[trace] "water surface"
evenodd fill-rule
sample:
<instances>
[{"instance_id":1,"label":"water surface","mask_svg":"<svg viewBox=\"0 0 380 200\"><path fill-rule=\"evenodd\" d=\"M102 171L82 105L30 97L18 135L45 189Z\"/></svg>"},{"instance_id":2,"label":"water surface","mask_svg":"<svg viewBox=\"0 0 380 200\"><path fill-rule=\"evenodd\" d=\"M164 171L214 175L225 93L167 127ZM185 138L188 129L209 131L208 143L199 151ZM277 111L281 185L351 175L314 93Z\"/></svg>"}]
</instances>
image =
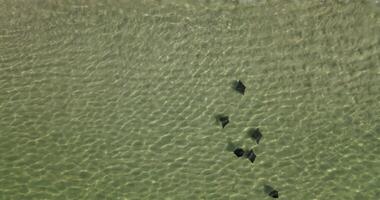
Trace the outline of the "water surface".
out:
<instances>
[{"instance_id":1,"label":"water surface","mask_svg":"<svg viewBox=\"0 0 380 200\"><path fill-rule=\"evenodd\" d=\"M345 199L366 200L378 199L380 195L380 141L380 36L379 6L368 1L261 1L251 2L209 1L103 1L14 1L0 0L0 199L35 200L48 199L137 199L183 199L270 199L263 191L264 185L270 185L280 191L280 199L305 200ZM230 142L245 148L253 148L257 155L254 165L244 159L238 159L227 149ZM263 134L259 146L247 137L246 130L258 126ZM241 79L247 87L244 97L231 89L232 80ZM217 114L229 114L231 122L224 130L214 121Z\"/></svg>"}]
</instances>

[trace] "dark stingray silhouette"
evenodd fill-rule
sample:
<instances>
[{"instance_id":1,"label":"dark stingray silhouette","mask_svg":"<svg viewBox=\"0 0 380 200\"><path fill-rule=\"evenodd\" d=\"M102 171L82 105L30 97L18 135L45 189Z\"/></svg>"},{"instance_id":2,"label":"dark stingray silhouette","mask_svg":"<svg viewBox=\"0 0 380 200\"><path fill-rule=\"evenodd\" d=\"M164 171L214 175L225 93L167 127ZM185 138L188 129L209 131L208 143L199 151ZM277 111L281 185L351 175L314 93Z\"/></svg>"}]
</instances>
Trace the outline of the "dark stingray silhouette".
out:
<instances>
[{"instance_id":1,"label":"dark stingray silhouette","mask_svg":"<svg viewBox=\"0 0 380 200\"><path fill-rule=\"evenodd\" d=\"M233 86L236 91L243 95L245 94L245 91L246 87L243 83L242 81L238 80L239 81L235 81L234 86Z\"/></svg>"},{"instance_id":2,"label":"dark stingray silhouette","mask_svg":"<svg viewBox=\"0 0 380 200\"><path fill-rule=\"evenodd\" d=\"M246 155L247 158L253 163L254 162L256 158L256 154L254 153L252 149L248 151Z\"/></svg>"},{"instance_id":3,"label":"dark stingray silhouette","mask_svg":"<svg viewBox=\"0 0 380 200\"><path fill-rule=\"evenodd\" d=\"M222 129L223 128L229 123L229 117L225 115L217 115L216 118L218 122L222 125Z\"/></svg>"},{"instance_id":4,"label":"dark stingray silhouette","mask_svg":"<svg viewBox=\"0 0 380 200\"><path fill-rule=\"evenodd\" d=\"M248 132L249 137L255 141L256 141L256 142L258 145L262 137L262 134L260 130L258 129L260 128L251 128L253 129L249 129Z\"/></svg>"},{"instance_id":5,"label":"dark stingray silhouette","mask_svg":"<svg viewBox=\"0 0 380 200\"><path fill-rule=\"evenodd\" d=\"M276 190L272 187L268 185L264 185L264 192L273 198L279 198L279 194L277 190Z\"/></svg>"},{"instance_id":6,"label":"dark stingray silhouette","mask_svg":"<svg viewBox=\"0 0 380 200\"><path fill-rule=\"evenodd\" d=\"M242 157L244 154L245 153L243 149L241 148L237 148L234 150L234 154L238 157Z\"/></svg>"}]
</instances>

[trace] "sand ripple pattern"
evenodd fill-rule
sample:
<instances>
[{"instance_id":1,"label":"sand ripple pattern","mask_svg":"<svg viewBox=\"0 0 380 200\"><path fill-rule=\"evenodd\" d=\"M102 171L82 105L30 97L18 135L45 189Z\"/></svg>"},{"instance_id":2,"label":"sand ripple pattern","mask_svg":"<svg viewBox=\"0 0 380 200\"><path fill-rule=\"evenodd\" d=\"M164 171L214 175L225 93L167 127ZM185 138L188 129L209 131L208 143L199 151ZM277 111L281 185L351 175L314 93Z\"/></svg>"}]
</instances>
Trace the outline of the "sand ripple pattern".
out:
<instances>
[{"instance_id":1,"label":"sand ripple pattern","mask_svg":"<svg viewBox=\"0 0 380 200\"><path fill-rule=\"evenodd\" d=\"M380 195L379 176L375 176L380 170L380 94L380 40L378 36L380 29L379 7L367 1L262 1L258 4L212 1L179 1L172 3L165 1L81 1L0 1L0 200L85 199L139 200L144 199L170 200L219 199L266 199L261 186L269 183L280 191L280 198L296 200L350 200L377 199ZM245 160L237 159L225 148L230 141L255 150L257 158L253 165ZM245 131L251 127L260 127L264 135L260 145L256 145L246 137ZM231 90L231 80L242 79L248 88L244 97ZM221 113L229 114L231 122L225 130L215 123L214 116Z\"/></svg>"}]
</instances>

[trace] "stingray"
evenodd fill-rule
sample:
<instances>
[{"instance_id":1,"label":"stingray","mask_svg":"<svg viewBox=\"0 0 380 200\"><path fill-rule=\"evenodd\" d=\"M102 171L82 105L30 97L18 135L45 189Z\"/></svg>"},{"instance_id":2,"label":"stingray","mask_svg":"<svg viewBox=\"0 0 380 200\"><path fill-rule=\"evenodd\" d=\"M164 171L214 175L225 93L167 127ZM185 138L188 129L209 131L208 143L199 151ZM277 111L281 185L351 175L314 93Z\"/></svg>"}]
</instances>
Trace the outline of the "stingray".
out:
<instances>
[{"instance_id":1,"label":"stingray","mask_svg":"<svg viewBox=\"0 0 380 200\"><path fill-rule=\"evenodd\" d=\"M270 197L275 198L279 198L279 196L278 191L274 189L274 188L268 185L264 185L264 192L268 194Z\"/></svg>"},{"instance_id":2,"label":"stingray","mask_svg":"<svg viewBox=\"0 0 380 200\"><path fill-rule=\"evenodd\" d=\"M218 118L217 116L218 120L221 124L223 128L229 123L229 117L227 116L218 116Z\"/></svg>"},{"instance_id":3,"label":"stingray","mask_svg":"<svg viewBox=\"0 0 380 200\"><path fill-rule=\"evenodd\" d=\"M245 90L246 88L244 84L243 85L242 81L238 80L239 81L236 81L234 85L234 89L238 92L243 95L245 94Z\"/></svg>"},{"instance_id":4,"label":"stingray","mask_svg":"<svg viewBox=\"0 0 380 200\"><path fill-rule=\"evenodd\" d=\"M234 150L234 154L238 157L242 157L244 154L244 150L241 148L237 148Z\"/></svg>"},{"instance_id":5,"label":"stingray","mask_svg":"<svg viewBox=\"0 0 380 200\"><path fill-rule=\"evenodd\" d=\"M253 129L251 129L248 131L248 135L254 140L255 140L258 145L260 140L261 140L262 136L261 131L257 128Z\"/></svg>"},{"instance_id":6,"label":"stingray","mask_svg":"<svg viewBox=\"0 0 380 200\"><path fill-rule=\"evenodd\" d=\"M279 196L279 195L277 190L272 190L274 191L271 191L268 195L274 198L278 198Z\"/></svg>"},{"instance_id":7,"label":"stingray","mask_svg":"<svg viewBox=\"0 0 380 200\"><path fill-rule=\"evenodd\" d=\"M248 151L246 157L253 163L255 161L256 155L253 151L252 149Z\"/></svg>"}]
</instances>

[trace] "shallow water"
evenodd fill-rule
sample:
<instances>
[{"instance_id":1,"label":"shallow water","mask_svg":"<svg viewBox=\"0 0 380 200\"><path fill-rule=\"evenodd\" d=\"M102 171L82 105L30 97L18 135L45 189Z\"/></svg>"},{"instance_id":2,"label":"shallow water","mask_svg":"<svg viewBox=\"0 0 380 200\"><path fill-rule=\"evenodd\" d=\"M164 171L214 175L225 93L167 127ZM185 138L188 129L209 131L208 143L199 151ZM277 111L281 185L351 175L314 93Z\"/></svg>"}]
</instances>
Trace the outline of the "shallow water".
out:
<instances>
[{"instance_id":1,"label":"shallow water","mask_svg":"<svg viewBox=\"0 0 380 200\"><path fill-rule=\"evenodd\" d=\"M366 200L378 199L380 195L380 140L380 36L380 6L367 1L263 1L234 3L229 1L142 1L97 1L8 1L0 0L0 199L129 199L237 199L269 199L263 189L266 184L279 190L280 199L305 200L345 199ZM227 149L230 143L254 150L257 155L254 165L245 159L238 159ZM264 135L259 145L248 138L246 131L258 126ZM247 87L244 97L231 89L232 81L240 78ZM232 121L223 129L214 121L217 114L227 114Z\"/></svg>"}]
</instances>

